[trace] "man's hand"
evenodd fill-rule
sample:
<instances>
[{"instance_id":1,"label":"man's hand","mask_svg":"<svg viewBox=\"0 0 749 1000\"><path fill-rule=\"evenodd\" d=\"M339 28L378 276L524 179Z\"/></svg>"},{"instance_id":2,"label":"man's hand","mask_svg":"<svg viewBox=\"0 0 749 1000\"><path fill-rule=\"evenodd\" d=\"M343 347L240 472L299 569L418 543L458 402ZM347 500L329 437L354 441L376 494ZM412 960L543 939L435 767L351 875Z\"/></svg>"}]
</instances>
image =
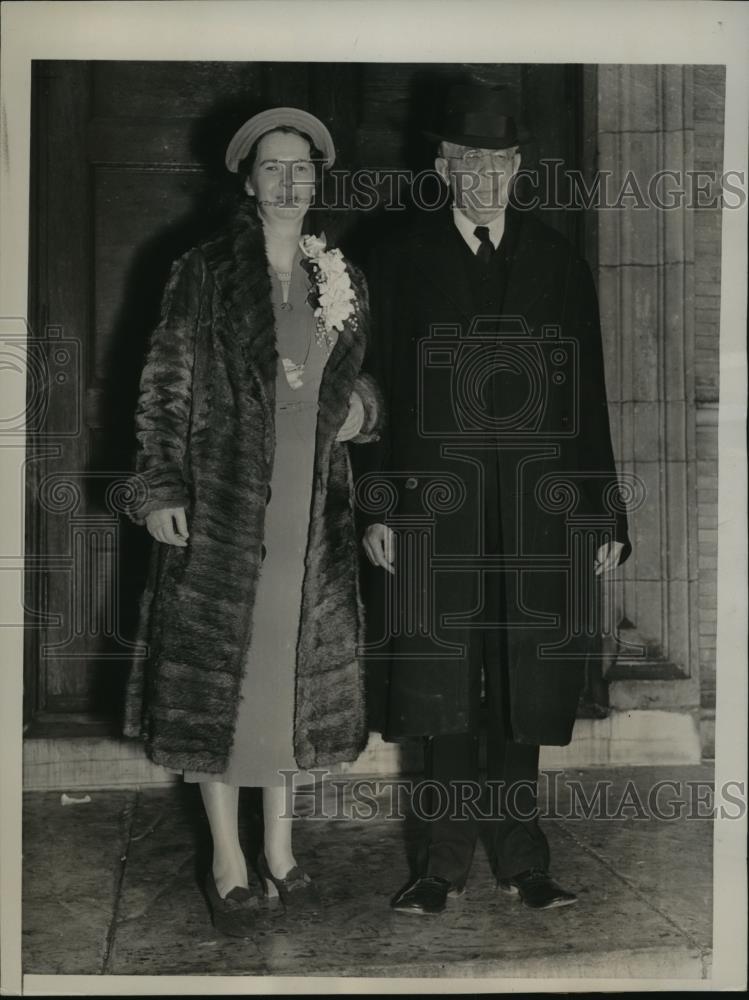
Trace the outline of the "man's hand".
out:
<instances>
[{"instance_id":1,"label":"man's hand","mask_svg":"<svg viewBox=\"0 0 749 1000\"><path fill-rule=\"evenodd\" d=\"M624 546L622 542L612 541L599 547L596 558L594 562L594 571L597 576L610 571L617 566L621 552Z\"/></svg>"},{"instance_id":2,"label":"man's hand","mask_svg":"<svg viewBox=\"0 0 749 1000\"><path fill-rule=\"evenodd\" d=\"M175 545L181 547L186 547L189 534L187 528L185 511L183 507L167 508L151 512L146 517L146 525L147 529L154 539L165 544Z\"/></svg>"},{"instance_id":3,"label":"man's hand","mask_svg":"<svg viewBox=\"0 0 749 1000\"><path fill-rule=\"evenodd\" d=\"M359 432L364 422L364 408L362 400L358 393L354 389L350 397L348 414L344 422L336 436L336 440L340 442L345 442L356 436Z\"/></svg>"},{"instance_id":4,"label":"man's hand","mask_svg":"<svg viewBox=\"0 0 749 1000\"><path fill-rule=\"evenodd\" d=\"M395 538L393 530L387 526L379 523L370 525L365 531L362 543L368 558L373 565L379 566L392 574L394 573L394 560Z\"/></svg>"}]
</instances>

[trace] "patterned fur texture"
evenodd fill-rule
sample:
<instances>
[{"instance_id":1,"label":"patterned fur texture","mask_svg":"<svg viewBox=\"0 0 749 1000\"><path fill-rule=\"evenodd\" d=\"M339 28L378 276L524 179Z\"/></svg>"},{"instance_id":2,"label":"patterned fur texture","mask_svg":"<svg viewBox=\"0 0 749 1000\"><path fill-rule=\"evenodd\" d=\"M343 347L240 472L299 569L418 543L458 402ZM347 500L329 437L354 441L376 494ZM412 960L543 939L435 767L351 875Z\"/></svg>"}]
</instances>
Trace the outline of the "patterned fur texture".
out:
<instances>
[{"instance_id":1,"label":"patterned fur texture","mask_svg":"<svg viewBox=\"0 0 749 1000\"><path fill-rule=\"evenodd\" d=\"M245 651L251 649L253 604L261 566L266 499L275 448L274 419L277 352L262 228L249 202L228 229L176 261L164 295L161 321L153 334L143 374L136 420L138 451L130 516L141 525L149 511L172 506L186 507L190 542L186 548L154 543L149 579L141 604L140 640L148 644L148 656L134 662L126 694L125 735L144 737L150 759L169 768L219 773L225 769L233 740ZM369 317L366 287L362 274L348 266L357 295L357 309L340 334L326 367L320 390L315 462L315 479L298 640L294 746L300 768L356 759L366 741L363 669L355 654L363 629L363 612L358 585L352 478L347 445L334 440L348 413L349 394L356 388L365 404L365 421L355 443L377 440L381 413L380 394L369 376L360 375Z\"/></svg>"}]
</instances>

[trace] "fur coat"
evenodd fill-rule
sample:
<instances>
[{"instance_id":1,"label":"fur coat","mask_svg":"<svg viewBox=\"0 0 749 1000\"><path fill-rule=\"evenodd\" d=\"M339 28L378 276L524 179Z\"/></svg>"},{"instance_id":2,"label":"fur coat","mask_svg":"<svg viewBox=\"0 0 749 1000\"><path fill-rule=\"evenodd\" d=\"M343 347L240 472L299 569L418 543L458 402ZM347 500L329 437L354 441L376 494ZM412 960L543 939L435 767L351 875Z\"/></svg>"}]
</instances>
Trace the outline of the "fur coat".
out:
<instances>
[{"instance_id":1,"label":"fur coat","mask_svg":"<svg viewBox=\"0 0 749 1000\"><path fill-rule=\"evenodd\" d=\"M163 300L161 321L153 333L141 381L136 426L138 449L129 515L140 525L153 509L183 506L186 512L190 540L185 548L154 542L148 582L141 603L139 637L148 654L133 662L126 693L124 734L143 737L151 760L168 768L220 773L225 770L233 740L245 654L251 646L253 605L262 562L265 512L274 455L275 382L278 362L270 286L262 227L249 201L218 236L186 253L173 266ZM365 419L355 443L377 440L381 409L378 391L371 377L359 373L366 345L369 312L366 284L358 270L347 264L357 306L339 334L326 366L320 388L315 450L314 483L298 639L293 743L300 768L356 759L367 738L362 667L356 653L364 628L353 514L353 485L347 444L335 440L346 417L354 388L364 401Z\"/></svg>"}]
</instances>

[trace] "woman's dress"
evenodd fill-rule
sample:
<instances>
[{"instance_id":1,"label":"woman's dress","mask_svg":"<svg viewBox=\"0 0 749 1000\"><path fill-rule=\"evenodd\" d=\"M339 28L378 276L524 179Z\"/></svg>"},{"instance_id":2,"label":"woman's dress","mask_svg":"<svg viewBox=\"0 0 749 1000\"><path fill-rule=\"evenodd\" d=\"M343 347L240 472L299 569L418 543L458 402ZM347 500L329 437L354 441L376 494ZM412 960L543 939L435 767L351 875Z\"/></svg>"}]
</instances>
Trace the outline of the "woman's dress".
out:
<instances>
[{"instance_id":1,"label":"woman's dress","mask_svg":"<svg viewBox=\"0 0 749 1000\"><path fill-rule=\"evenodd\" d=\"M313 483L318 394L329 350L317 341L312 307L308 303L309 278L296 256L288 292L288 308L283 308L282 287L274 272L270 271L279 360L276 382L276 446L264 532L265 556L261 568L254 609L251 643L246 655L234 741L226 770L222 775L184 771L185 781L215 780L238 786L277 786L287 784L282 771L295 771L294 781L313 780L298 769L293 751L296 652ZM292 388L281 361L285 358L304 367L299 388Z\"/></svg>"}]
</instances>

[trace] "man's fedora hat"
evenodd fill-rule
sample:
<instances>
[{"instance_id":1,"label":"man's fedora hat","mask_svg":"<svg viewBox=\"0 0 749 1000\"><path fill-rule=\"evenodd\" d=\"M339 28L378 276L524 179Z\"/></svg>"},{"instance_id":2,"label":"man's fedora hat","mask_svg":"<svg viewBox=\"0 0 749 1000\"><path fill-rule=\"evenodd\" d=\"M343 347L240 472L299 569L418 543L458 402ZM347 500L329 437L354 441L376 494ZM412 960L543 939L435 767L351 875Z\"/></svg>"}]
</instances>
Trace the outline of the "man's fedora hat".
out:
<instances>
[{"instance_id":1,"label":"man's fedora hat","mask_svg":"<svg viewBox=\"0 0 749 1000\"><path fill-rule=\"evenodd\" d=\"M530 134L517 127L513 104L508 88L470 83L460 83L451 85L447 93L441 117L431 130L423 132L427 138L437 141L446 141L471 148L500 149L508 148L527 142L532 138Z\"/></svg>"}]
</instances>

